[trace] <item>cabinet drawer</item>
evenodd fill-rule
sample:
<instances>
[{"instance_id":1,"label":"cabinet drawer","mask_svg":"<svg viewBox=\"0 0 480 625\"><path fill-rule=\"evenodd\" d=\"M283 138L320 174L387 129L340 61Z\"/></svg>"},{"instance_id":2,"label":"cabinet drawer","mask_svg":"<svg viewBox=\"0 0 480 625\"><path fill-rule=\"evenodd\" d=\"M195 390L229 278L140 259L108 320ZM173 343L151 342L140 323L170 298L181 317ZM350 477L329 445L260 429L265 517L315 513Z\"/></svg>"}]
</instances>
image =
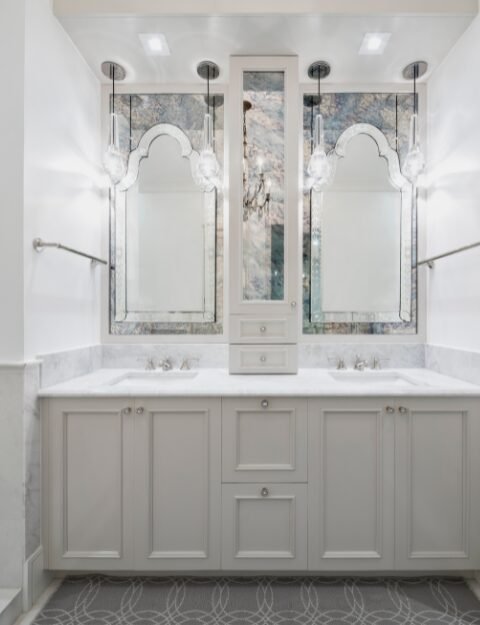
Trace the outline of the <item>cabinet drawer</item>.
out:
<instances>
[{"instance_id":1,"label":"cabinet drawer","mask_svg":"<svg viewBox=\"0 0 480 625\"><path fill-rule=\"evenodd\" d=\"M234 343L294 343L296 339L296 329L297 319L295 315L287 315L275 317L265 316L242 316L232 315L230 322L231 341Z\"/></svg>"},{"instance_id":2,"label":"cabinet drawer","mask_svg":"<svg viewBox=\"0 0 480 625\"><path fill-rule=\"evenodd\" d=\"M307 486L298 484L265 484L227 484L222 487L223 526L222 531L222 569L227 570L307 570Z\"/></svg>"},{"instance_id":3,"label":"cabinet drawer","mask_svg":"<svg viewBox=\"0 0 480 625\"><path fill-rule=\"evenodd\" d=\"M297 372L297 345L230 345L230 373L247 374L269 373L274 374L288 374Z\"/></svg>"},{"instance_id":4,"label":"cabinet drawer","mask_svg":"<svg viewBox=\"0 0 480 625\"><path fill-rule=\"evenodd\" d=\"M283 398L241 398L222 401L222 482L307 482L307 415L306 400Z\"/></svg>"}]
</instances>

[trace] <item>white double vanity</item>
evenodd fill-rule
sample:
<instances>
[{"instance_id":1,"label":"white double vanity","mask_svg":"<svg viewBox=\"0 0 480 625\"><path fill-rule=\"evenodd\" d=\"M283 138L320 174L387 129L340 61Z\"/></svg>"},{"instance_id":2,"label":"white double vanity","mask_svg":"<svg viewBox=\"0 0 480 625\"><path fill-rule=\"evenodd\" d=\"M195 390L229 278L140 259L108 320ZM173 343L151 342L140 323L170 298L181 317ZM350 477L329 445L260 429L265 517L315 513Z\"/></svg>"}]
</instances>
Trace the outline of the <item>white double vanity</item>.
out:
<instances>
[{"instance_id":1,"label":"white double vanity","mask_svg":"<svg viewBox=\"0 0 480 625\"><path fill-rule=\"evenodd\" d=\"M140 371L103 369L41 391L44 434L44 545L47 569L70 571L344 571L462 571L480 568L480 387L425 370L342 371L304 368L295 376L233 376L223 369L200 369L193 371Z\"/></svg>"}]
</instances>

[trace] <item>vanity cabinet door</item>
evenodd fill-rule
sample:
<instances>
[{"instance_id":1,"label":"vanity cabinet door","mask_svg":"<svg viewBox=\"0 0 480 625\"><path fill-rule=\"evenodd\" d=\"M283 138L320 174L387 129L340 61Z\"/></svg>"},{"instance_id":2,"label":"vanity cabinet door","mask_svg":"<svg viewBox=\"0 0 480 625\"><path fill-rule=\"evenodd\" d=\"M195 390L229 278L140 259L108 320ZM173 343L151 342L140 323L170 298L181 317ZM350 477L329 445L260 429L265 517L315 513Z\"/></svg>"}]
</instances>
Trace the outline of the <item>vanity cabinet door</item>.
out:
<instances>
[{"instance_id":1,"label":"vanity cabinet door","mask_svg":"<svg viewBox=\"0 0 480 625\"><path fill-rule=\"evenodd\" d=\"M307 400L295 398L262 398L241 398L222 400L222 478L224 482L307 482Z\"/></svg>"},{"instance_id":2,"label":"vanity cabinet door","mask_svg":"<svg viewBox=\"0 0 480 625\"><path fill-rule=\"evenodd\" d=\"M136 401L135 408L135 471L135 570L203 570L220 568L221 462L221 403L219 399L176 399L147 398Z\"/></svg>"},{"instance_id":3,"label":"vanity cabinet door","mask_svg":"<svg viewBox=\"0 0 480 625\"><path fill-rule=\"evenodd\" d=\"M259 570L268 571L293 570L302 571L307 569L307 486L303 484L263 484L224 484L222 488L222 522L223 526L222 551L222 568L227 571L244 570Z\"/></svg>"},{"instance_id":4,"label":"vanity cabinet door","mask_svg":"<svg viewBox=\"0 0 480 625\"><path fill-rule=\"evenodd\" d=\"M395 411L391 401L380 399L340 399L311 400L308 405L309 417L309 529L309 570L392 570L394 566L394 425Z\"/></svg>"},{"instance_id":5,"label":"vanity cabinet door","mask_svg":"<svg viewBox=\"0 0 480 625\"><path fill-rule=\"evenodd\" d=\"M133 524L132 520L133 474L132 442L134 433L133 403L127 399L53 399L44 402L44 482L47 495L44 524L47 547L46 569L79 570L129 570L133 564Z\"/></svg>"},{"instance_id":6,"label":"vanity cabinet door","mask_svg":"<svg viewBox=\"0 0 480 625\"><path fill-rule=\"evenodd\" d=\"M479 481L480 469L480 412L477 399L415 399L399 400L396 425L396 568L403 570L422 570L479 569L480 525L479 509L480 495Z\"/></svg>"}]
</instances>

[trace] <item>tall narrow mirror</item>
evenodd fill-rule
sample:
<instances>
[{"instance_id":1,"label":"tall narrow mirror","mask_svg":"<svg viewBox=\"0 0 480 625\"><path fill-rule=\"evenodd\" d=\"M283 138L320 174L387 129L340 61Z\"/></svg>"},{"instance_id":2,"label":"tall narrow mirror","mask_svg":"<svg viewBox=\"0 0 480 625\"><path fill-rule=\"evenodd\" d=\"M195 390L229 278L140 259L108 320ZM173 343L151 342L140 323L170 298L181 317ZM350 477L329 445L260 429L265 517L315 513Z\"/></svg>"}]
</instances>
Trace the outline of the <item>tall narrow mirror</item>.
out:
<instances>
[{"instance_id":1,"label":"tall narrow mirror","mask_svg":"<svg viewBox=\"0 0 480 625\"><path fill-rule=\"evenodd\" d=\"M244 301L278 301L285 299L285 101L285 71L243 71L243 177L242 288Z\"/></svg>"}]
</instances>

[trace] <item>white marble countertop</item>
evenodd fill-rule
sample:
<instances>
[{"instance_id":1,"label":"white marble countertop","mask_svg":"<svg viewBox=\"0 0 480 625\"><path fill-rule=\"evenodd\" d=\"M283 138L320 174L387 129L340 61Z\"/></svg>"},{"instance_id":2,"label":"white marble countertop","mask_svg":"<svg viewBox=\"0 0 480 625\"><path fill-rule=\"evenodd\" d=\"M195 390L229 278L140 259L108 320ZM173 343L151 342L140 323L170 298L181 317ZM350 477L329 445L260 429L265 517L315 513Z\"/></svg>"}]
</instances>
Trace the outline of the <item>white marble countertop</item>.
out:
<instances>
[{"instance_id":1,"label":"white marble countertop","mask_svg":"<svg viewBox=\"0 0 480 625\"><path fill-rule=\"evenodd\" d=\"M41 389L39 396L44 397L134 397L156 396L175 397L215 396L219 397L236 396L327 396L331 397L366 396L480 396L480 386L475 385L425 369L405 369L359 372L350 370L339 372L323 369L300 369L297 375L230 375L226 369L200 369L189 372L147 372L129 369L100 369L90 374L75 378L63 383ZM334 376L346 378L338 381Z\"/></svg>"}]
</instances>

